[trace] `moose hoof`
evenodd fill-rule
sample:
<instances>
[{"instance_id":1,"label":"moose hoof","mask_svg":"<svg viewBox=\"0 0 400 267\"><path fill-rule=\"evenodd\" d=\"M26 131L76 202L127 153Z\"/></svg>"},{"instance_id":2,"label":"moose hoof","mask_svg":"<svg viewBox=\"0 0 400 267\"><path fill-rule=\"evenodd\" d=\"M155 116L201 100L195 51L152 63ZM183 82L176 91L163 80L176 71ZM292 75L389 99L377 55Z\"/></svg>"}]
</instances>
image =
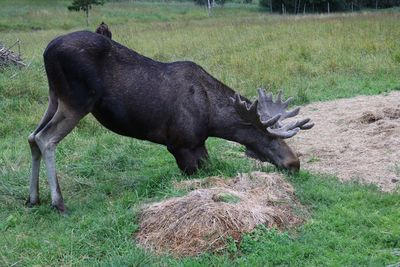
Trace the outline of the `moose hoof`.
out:
<instances>
[{"instance_id":1,"label":"moose hoof","mask_svg":"<svg viewBox=\"0 0 400 267\"><path fill-rule=\"evenodd\" d=\"M65 203L61 203L57 204L52 204L49 206L53 209L58 211L61 215L65 216L69 215L67 214L67 210L64 204Z\"/></svg>"},{"instance_id":2,"label":"moose hoof","mask_svg":"<svg viewBox=\"0 0 400 267\"><path fill-rule=\"evenodd\" d=\"M196 167L188 168L183 169L182 172L185 174L190 176L195 174L198 170L198 169L197 165Z\"/></svg>"},{"instance_id":3,"label":"moose hoof","mask_svg":"<svg viewBox=\"0 0 400 267\"><path fill-rule=\"evenodd\" d=\"M32 207L40 205L40 201L41 200L37 199L33 201L32 202L29 196L25 203L25 205L29 208L34 208Z\"/></svg>"}]
</instances>

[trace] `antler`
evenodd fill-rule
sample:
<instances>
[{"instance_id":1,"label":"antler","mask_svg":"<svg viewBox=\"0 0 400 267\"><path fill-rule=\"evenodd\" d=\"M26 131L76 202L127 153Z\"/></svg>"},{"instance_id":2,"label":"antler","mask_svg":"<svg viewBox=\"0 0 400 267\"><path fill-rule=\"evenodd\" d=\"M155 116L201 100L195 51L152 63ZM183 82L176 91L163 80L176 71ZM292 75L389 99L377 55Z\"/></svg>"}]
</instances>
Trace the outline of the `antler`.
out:
<instances>
[{"instance_id":1,"label":"antler","mask_svg":"<svg viewBox=\"0 0 400 267\"><path fill-rule=\"evenodd\" d=\"M286 110L292 98L288 98L286 101L282 101L282 91L279 92L275 102L271 93L266 94L264 89L258 89L259 99L250 104L245 101L242 101L240 95L236 93L232 100L236 110L241 117L246 121L264 130L266 129L269 134L276 137L285 139L293 136L301 130L311 129L314 125L313 123L309 123L310 119L297 120L284 124L283 121L284 119L296 116L299 112L300 108L298 107L289 111Z\"/></svg>"}]
</instances>

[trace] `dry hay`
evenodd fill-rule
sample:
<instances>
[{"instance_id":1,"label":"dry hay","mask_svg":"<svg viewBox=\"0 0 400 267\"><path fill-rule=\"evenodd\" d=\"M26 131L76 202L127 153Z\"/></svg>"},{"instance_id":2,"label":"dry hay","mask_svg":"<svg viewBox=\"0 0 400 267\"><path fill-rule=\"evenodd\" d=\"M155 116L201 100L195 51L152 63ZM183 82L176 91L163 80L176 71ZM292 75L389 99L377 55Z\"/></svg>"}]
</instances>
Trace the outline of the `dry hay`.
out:
<instances>
[{"instance_id":1,"label":"dry hay","mask_svg":"<svg viewBox=\"0 0 400 267\"><path fill-rule=\"evenodd\" d=\"M312 118L316 125L311 131L303 131L289 142L299 154L302 164L302 168L315 172L334 175L343 180L356 180L366 183L375 183L384 191L392 191L399 187L400 182L400 92L395 91L385 95L371 96L361 96L349 99L343 99L327 102L313 103L302 108L302 116Z\"/></svg>"},{"instance_id":2,"label":"dry hay","mask_svg":"<svg viewBox=\"0 0 400 267\"><path fill-rule=\"evenodd\" d=\"M293 187L283 179L279 173L268 174L260 172L254 172L249 175L242 174L235 178L227 180L219 177L212 177L181 182L176 184L176 188L194 190L182 197L177 197L147 206L142 212L140 218L140 229L136 237L137 242L143 247L151 250L156 253L170 253L176 256L193 256L205 252L213 252L223 250L226 244L226 238L230 236L236 240L240 240L241 235L252 230L258 225L262 224L280 229L284 229L301 223L303 219L293 214L294 209L302 209L295 197Z\"/></svg>"}]
</instances>

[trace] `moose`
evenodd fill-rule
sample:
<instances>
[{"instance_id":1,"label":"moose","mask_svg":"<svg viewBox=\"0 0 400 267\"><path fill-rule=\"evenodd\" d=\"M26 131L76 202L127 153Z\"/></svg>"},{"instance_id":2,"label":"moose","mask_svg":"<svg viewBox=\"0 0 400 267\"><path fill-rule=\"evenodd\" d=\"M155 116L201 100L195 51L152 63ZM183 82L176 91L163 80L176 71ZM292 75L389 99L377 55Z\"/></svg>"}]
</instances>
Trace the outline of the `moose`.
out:
<instances>
[{"instance_id":1,"label":"moose","mask_svg":"<svg viewBox=\"0 0 400 267\"><path fill-rule=\"evenodd\" d=\"M39 173L41 157L45 163L51 195L51 205L63 214L66 210L56 174L55 159L55 150L58 143L67 136L84 116L90 113L105 127L118 134L165 145L170 153L175 157L178 167L185 173L190 175L200 168L208 156L205 142L208 137L216 137L240 143L246 147L246 154L261 161L272 163L279 168L293 172L299 171L300 165L299 159L284 140L293 136L301 129L309 129L314 126L310 119L282 121L299 114L299 107L287 112L290 99L283 101L281 93L274 99L271 93L267 94L263 89L258 89L259 99L252 102L213 77L197 64L187 61L164 63L150 59L112 40L110 35L85 31L78 31L58 37L50 42L44 52L44 63L49 85L49 101L47 110L36 128L28 138L32 156L32 166L29 191L28 206L39 204Z\"/></svg>"}]
</instances>

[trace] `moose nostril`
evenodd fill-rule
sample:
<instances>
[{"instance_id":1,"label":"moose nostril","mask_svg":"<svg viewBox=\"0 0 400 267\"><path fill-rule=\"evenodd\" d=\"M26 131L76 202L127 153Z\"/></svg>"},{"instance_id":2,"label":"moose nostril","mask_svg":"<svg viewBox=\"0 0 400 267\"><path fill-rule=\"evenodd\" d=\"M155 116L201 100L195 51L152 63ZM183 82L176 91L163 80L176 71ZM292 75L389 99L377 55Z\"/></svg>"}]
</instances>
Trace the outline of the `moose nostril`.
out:
<instances>
[{"instance_id":1,"label":"moose nostril","mask_svg":"<svg viewBox=\"0 0 400 267\"><path fill-rule=\"evenodd\" d=\"M292 159L285 162L283 166L284 168L293 173L297 173L299 171L300 167L300 163L299 159L295 158L297 159Z\"/></svg>"}]
</instances>

